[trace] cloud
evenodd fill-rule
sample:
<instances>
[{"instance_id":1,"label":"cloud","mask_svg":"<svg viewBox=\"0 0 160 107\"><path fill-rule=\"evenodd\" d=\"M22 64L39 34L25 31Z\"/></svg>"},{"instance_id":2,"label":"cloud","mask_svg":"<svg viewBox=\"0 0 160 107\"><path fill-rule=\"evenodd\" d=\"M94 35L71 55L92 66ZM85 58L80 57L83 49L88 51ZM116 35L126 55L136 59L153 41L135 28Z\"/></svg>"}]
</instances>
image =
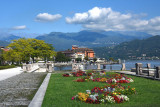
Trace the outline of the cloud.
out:
<instances>
[{"instance_id":1,"label":"cloud","mask_svg":"<svg viewBox=\"0 0 160 107\"><path fill-rule=\"evenodd\" d=\"M117 11L114 11L110 8L106 8L94 7L86 12L80 13L75 13L73 17L66 17L66 22L69 24L80 24L86 29L98 30L113 31L139 31L146 32L152 34L156 34L160 33L160 16L150 19L146 20L142 18L147 16L148 15L144 14L145 13L141 14L121 13Z\"/></svg>"},{"instance_id":2,"label":"cloud","mask_svg":"<svg viewBox=\"0 0 160 107\"><path fill-rule=\"evenodd\" d=\"M14 30L23 30L27 28L26 25L21 25L23 26L15 26L10 29Z\"/></svg>"},{"instance_id":3,"label":"cloud","mask_svg":"<svg viewBox=\"0 0 160 107\"><path fill-rule=\"evenodd\" d=\"M36 17L35 21L42 22L51 22L59 19L63 16L59 14L51 15L53 14L43 13L39 13Z\"/></svg>"}]
</instances>

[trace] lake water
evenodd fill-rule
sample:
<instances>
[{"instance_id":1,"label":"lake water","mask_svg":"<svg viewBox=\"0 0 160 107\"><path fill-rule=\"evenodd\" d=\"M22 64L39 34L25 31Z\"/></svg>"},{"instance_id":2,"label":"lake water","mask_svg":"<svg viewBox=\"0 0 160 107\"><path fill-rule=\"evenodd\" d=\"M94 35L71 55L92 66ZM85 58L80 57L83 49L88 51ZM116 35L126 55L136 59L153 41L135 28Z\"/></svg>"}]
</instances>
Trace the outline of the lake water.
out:
<instances>
[{"instance_id":1,"label":"lake water","mask_svg":"<svg viewBox=\"0 0 160 107\"><path fill-rule=\"evenodd\" d=\"M146 67L148 62L149 63L150 63L152 68L156 66L160 66L160 60L127 60L125 61L124 61L126 66L126 70L131 70L131 68L135 68L135 63L142 63L144 68L145 67ZM109 69L116 70L121 70L122 65L120 64L115 64L113 65L106 65L106 70L111 70ZM58 70L72 70L72 66L65 66L61 67L56 67L53 69L57 71ZM91 65L85 65L84 68L87 69L97 69L97 65L93 65L95 64ZM101 67L102 68L103 68L102 64Z\"/></svg>"}]
</instances>

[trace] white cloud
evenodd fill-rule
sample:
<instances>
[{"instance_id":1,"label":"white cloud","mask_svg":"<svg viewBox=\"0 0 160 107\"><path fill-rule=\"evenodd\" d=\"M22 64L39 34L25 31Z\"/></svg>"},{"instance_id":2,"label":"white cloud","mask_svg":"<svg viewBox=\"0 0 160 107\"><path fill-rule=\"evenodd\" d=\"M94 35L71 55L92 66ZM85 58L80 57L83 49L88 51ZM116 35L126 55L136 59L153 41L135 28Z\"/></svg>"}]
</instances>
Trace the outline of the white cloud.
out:
<instances>
[{"instance_id":1,"label":"white cloud","mask_svg":"<svg viewBox=\"0 0 160 107\"><path fill-rule=\"evenodd\" d=\"M143 15L141 14L132 14L130 13L124 14L117 11L114 11L110 8L106 8L94 7L86 12L80 13L74 13L76 14L72 17L66 17L66 22L70 24L81 24L84 28L89 29L97 30L114 31L140 31L147 32L152 34L156 34L160 33L160 16L158 17L153 18L148 20L144 20L143 17L146 17L146 14L143 13Z\"/></svg>"},{"instance_id":2,"label":"white cloud","mask_svg":"<svg viewBox=\"0 0 160 107\"><path fill-rule=\"evenodd\" d=\"M12 27L12 30L23 30L27 28L26 25L22 25L20 26L16 26Z\"/></svg>"},{"instance_id":3,"label":"white cloud","mask_svg":"<svg viewBox=\"0 0 160 107\"><path fill-rule=\"evenodd\" d=\"M39 13L36 17L35 21L42 22L49 22L57 20L61 18L63 16L59 14L51 15L53 14L43 13Z\"/></svg>"}]
</instances>

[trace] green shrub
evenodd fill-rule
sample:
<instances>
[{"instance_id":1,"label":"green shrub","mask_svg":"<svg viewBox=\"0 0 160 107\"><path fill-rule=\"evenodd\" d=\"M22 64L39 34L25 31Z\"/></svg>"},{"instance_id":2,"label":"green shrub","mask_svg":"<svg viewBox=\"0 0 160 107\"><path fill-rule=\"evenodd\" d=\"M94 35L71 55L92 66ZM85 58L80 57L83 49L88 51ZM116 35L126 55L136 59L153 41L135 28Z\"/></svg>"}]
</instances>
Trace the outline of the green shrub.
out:
<instances>
[{"instance_id":1,"label":"green shrub","mask_svg":"<svg viewBox=\"0 0 160 107\"><path fill-rule=\"evenodd\" d=\"M5 69L17 67L14 65L3 65L5 66L0 66L0 70Z\"/></svg>"}]
</instances>

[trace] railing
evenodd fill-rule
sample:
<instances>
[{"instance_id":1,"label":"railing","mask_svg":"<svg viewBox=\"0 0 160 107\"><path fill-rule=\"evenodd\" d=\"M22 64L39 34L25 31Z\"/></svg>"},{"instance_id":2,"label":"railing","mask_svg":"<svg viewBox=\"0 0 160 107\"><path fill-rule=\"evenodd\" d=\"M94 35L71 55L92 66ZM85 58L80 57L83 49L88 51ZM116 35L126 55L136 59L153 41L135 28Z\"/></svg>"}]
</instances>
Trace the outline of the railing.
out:
<instances>
[{"instance_id":1,"label":"railing","mask_svg":"<svg viewBox=\"0 0 160 107\"><path fill-rule=\"evenodd\" d=\"M135 72L136 70L136 75L145 75L150 76L156 78L160 78L160 66L159 66L155 68L148 68L150 67L146 68L142 68L142 63L136 63L135 65L136 67Z\"/></svg>"},{"instance_id":2,"label":"railing","mask_svg":"<svg viewBox=\"0 0 160 107\"><path fill-rule=\"evenodd\" d=\"M32 72L36 71L41 72L52 72L53 71L53 67L54 67L52 63L35 63L31 64L23 64L23 71L26 72Z\"/></svg>"}]
</instances>

